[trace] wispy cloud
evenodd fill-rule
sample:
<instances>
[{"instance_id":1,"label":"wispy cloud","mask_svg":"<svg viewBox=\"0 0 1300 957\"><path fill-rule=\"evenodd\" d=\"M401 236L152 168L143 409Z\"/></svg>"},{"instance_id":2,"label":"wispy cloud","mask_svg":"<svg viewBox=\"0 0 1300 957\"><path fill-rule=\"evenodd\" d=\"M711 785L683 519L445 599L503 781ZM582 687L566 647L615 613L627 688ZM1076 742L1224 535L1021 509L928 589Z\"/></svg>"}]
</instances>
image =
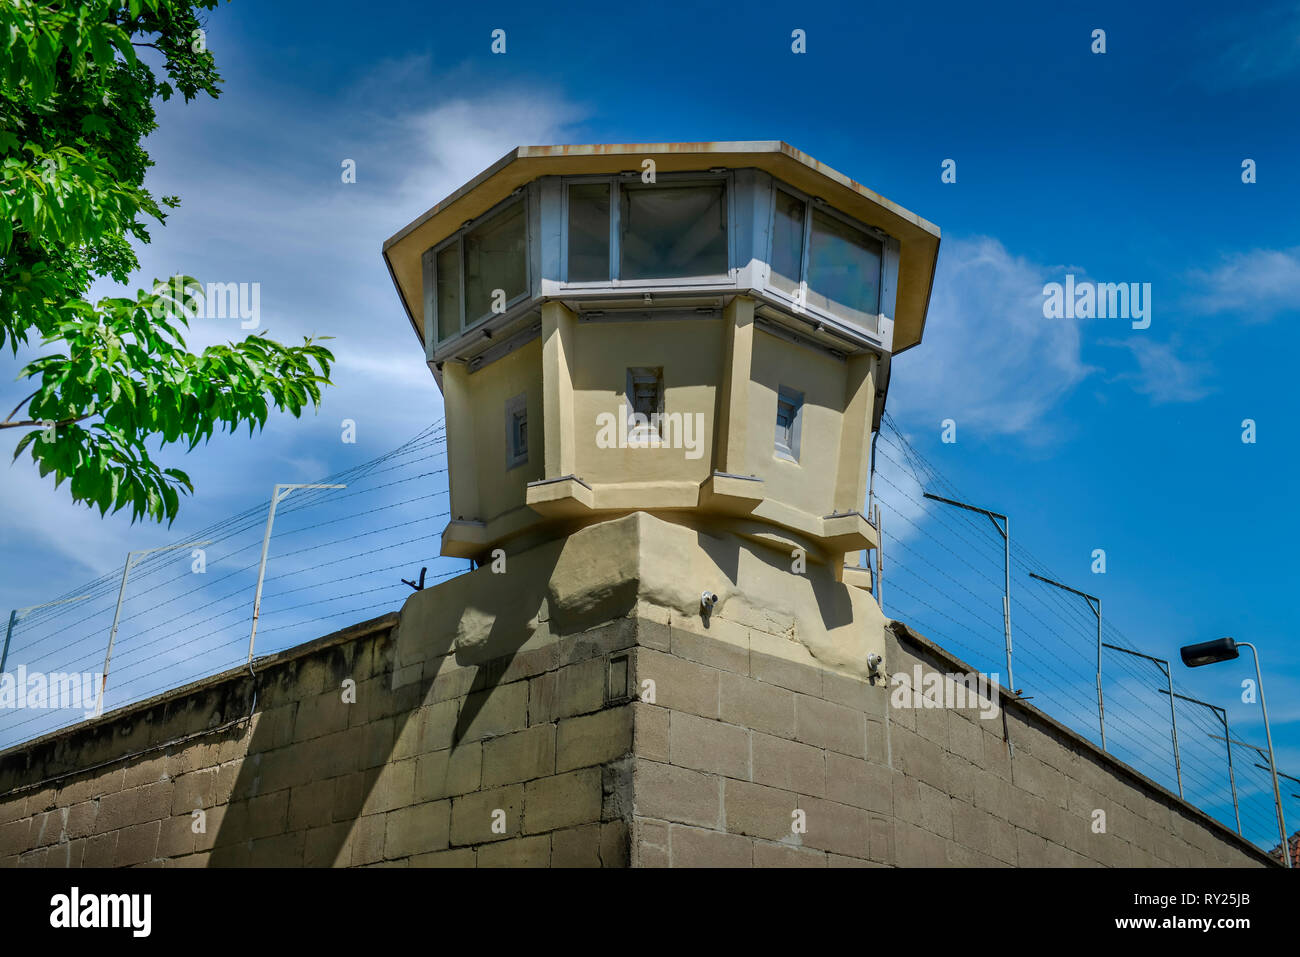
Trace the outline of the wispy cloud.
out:
<instances>
[{"instance_id":1,"label":"wispy cloud","mask_svg":"<svg viewBox=\"0 0 1300 957\"><path fill-rule=\"evenodd\" d=\"M563 142L580 111L561 96L539 91L460 96L433 104L407 101L399 112L356 109L330 123L289 98L262 97L246 77L217 102L168 111L149 146L158 164L149 186L157 193L179 193L184 204L140 253L141 267L128 289L181 270L207 282L261 282L262 331L286 343L325 334L338 360L319 415L274 416L258 437L220 435L188 455L173 446L158 458L191 474L197 494L184 501L176 529L128 523L124 513L103 520L36 475L26 458L4 470L4 495L24 505L0 514L0 538L67 568L68 578L52 583L14 575L3 587L21 605L73 585L77 578L119 567L126 548L152 546L265 500L275 482L310 481L395 447L441 415L441 399L379 253L383 240L518 144ZM193 349L247 335L237 320L195 320L186 341ZM420 62L399 62L380 68L430 87L432 75ZM0 357L0 380L9 379L30 356ZM340 181L342 159L358 159L357 183ZM356 421L356 445L341 442L341 421ZM211 149L213 144L239 143L237 152ZM106 282L92 296L120 294ZM388 88L389 74L376 87Z\"/></svg>"},{"instance_id":2,"label":"wispy cloud","mask_svg":"<svg viewBox=\"0 0 1300 957\"><path fill-rule=\"evenodd\" d=\"M1195 301L1205 312L1236 312L1244 323L1266 321L1281 313L1300 311L1300 246L1288 249L1279 250L1259 249L1227 255L1216 269L1193 271L1192 280L1201 290Z\"/></svg>"},{"instance_id":3,"label":"wispy cloud","mask_svg":"<svg viewBox=\"0 0 1300 957\"><path fill-rule=\"evenodd\" d=\"M577 107L542 94L529 92L507 94L500 92L478 99L460 98L407 117L404 124L406 133L423 162L408 167L402 180L401 194L423 204L421 212L485 169L515 146L562 143L579 118Z\"/></svg>"},{"instance_id":4,"label":"wispy cloud","mask_svg":"<svg viewBox=\"0 0 1300 957\"><path fill-rule=\"evenodd\" d=\"M1136 361L1137 371L1119 373L1114 379L1131 383L1134 391L1147 396L1156 404L1198 401L1211 394L1215 388L1211 382L1213 370L1208 363L1180 358L1171 343L1157 342L1146 336L1135 336L1121 340L1106 340L1101 344L1128 350Z\"/></svg>"},{"instance_id":5,"label":"wispy cloud","mask_svg":"<svg viewBox=\"0 0 1300 957\"><path fill-rule=\"evenodd\" d=\"M891 391L891 407L910 422L929 421L937 430L942 419L953 418L967 434L1015 435L1034 445L1048 440L1044 420L1051 409L1093 371L1081 359L1079 326L1073 322L1044 319L1042 287L1049 270L1009 252L998 240L986 237L946 239L941 252L923 346L898 358L899 372Z\"/></svg>"}]
</instances>

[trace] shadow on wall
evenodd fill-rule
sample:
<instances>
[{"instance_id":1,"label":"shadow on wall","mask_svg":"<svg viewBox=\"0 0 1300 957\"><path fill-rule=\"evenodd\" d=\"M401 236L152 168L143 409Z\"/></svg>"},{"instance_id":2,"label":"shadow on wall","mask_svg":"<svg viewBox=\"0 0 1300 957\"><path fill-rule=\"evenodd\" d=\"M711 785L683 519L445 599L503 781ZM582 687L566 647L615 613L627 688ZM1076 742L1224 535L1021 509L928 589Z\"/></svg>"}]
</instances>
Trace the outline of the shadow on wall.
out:
<instances>
[{"instance_id":1,"label":"shadow on wall","mask_svg":"<svg viewBox=\"0 0 1300 957\"><path fill-rule=\"evenodd\" d=\"M382 860L383 818L356 829L369 816L473 792L478 781L464 782L457 750L490 734L491 715L480 717L505 682L515 680L510 666L539 627L560 638L635 613L638 600L649 597L680 614L699 615L696 573L714 581L719 572L739 591L769 589L790 579L787 559L777 549L755 549L734 537L716 538L698 531L684 541L654 532L660 520L648 515L628 515L510 557L510 575L497 575L490 564L407 598L396 628L268 668L260 678L258 710L245 753L218 773L218 788L229 804L212 810L208 826L218 828L208 860L212 866L343 865ZM853 621L853 604L846 587L823 574L797 584L810 592L827 630ZM685 582L684 554L694 544L706 560ZM355 703L343 702L346 681L355 681ZM649 581L641 580L646 554L654 562ZM446 752L447 761L415 761L433 752Z\"/></svg>"},{"instance_id":2,"label":"shadow on wall","mask_svg":"<svg viewBox=\"0 0 1300 957\"><path fill-rule=\"evenodd\" d=\"M225 807L209 810L209 817L220 815L208 866L339 866L370 861L349 852L353 842L377 839L371 832L354 834L354 826L363 816L454 796L449 781L458 748L476 739L475 720L490 701L520 648L532 636L531 622L545 593L503 596L504 586L486 566L407 599L426 604L418 616L403 615L398 627L369 639L337 645L321 656L292 662L258 677L259 710ZM466 651L457 644L465 622L492 618L485 637ZM422 754L449 749L448 759L416 778L416 759ZM417 635L402 634L403 655L397 653L398 636L404 623L409 629L432 617L446 624ZM437 681L454 651L457 665L471 669ZM355 703L344 702L347 681L355 682ZM383 839L381 816L377 840Z\"/></svg>"}]
</instances>

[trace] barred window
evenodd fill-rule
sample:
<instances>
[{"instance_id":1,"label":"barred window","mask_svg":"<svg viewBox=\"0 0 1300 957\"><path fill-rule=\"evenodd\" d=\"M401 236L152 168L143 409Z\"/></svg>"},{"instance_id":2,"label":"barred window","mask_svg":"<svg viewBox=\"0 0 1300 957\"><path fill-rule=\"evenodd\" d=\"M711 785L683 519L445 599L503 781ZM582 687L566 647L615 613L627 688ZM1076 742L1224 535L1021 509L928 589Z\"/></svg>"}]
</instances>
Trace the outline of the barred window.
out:
<instances>
[{"instance_id":1,"label":"barred window","mask_svg":"<svg viewBox=\"0 0 1300 957\"><path fill-rule=\"evenodd\" d=\"M781 386L778 391L775 430L775 450L778 456L797 462L799 458L802 419L803 393Z\"/></svg>"}]
</instances>

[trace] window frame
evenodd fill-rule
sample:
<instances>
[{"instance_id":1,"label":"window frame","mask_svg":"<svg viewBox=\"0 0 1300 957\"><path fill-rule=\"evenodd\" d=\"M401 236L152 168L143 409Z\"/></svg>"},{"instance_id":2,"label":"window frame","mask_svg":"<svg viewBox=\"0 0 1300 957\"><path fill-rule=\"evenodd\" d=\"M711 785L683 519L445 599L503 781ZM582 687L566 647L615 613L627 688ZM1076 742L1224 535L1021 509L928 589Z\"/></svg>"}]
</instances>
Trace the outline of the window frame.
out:
<instances>
[{"instance_id":1,"label":"window frame","mask_svg":"<svg viewBox=\"0 0 1300 957\"><path fill-rule=\"evenodd\" d=\"M775 422L779 423L782 401L792 406L794 411L789 429L790 441L785 443L776 438L774 429L774 454L776 458L798 464L800 460L801 438L805 401L805 393L782 385L778 387L776 398L776 413Z\"/></svg>"},{"instance_id":2,"label":"window frame","mask_svg":"<svg viewBox=\"0 0 1300 957\"><path fill-rule=\"evenodd\" d=\"M617 187L618 175L562 177L560 185L561 198L560 211L560 275L564 286L577 289L606 287L613 281L617 268L616 252L618 248L619 194ZM574 185L590 185L605 184L609 191L608 279L602 280L588 280L569 282L569 254L570 240L569 231L570 215L569 186Z\"/></svg>"},{"instance_id":3,"label":"window frame","mask_svg":"<svg viewBox=\"0 0 1300 957\"><path fill-rule=\"evenodd\" d=\"M639 171L605 175L561 176L560 233L560 287L566 290L649 289L666 287L735 285L737 278L737 202L734 170L729 169L721 172L689 171L657 173L654 184L641 184ZM651 189L660 185L685 186L718 184L723 183L723 202L725 206L727 265L725 272L698 276L678 276L649 279L620 279L622 264L622 196L625 185L634 189ZM608 183L610 192L609 278L605 280L569 281L569 186Z\"/></svg>"},{"instance_id":4,"label":"window frame","mask_svg":"<svg viewBox=\"0 0 1300 957\"><path fill-rule=\"evenodd\" d=\"M528 200L528 190L524 188L502 201L482 215L465 224L453 234L426 251L426 282L432 284L433 294L429 304L430 320L426 325L426 338L430 340L429 355L483 324L494 316L506 314L515 306L532 297L534 236ZM507 300L502 313L487 312L472 319L467 315L466 282L467 274L464 237L512 210L517 203L522 206L524 230L524 289ZM459 268L459 296L460 312L456 331L444 338L439 337L439 320L437 294L437 256L451 245L456 245Z\"/></svg>"},{"instance_id":5,"label":"window frame","mask_svg":"<svg viewBox=\"0 0 1300 957\"><path fill-rule=\"evenodd\" d=\"M507 399L505 405L505 419L506 429L505 438L506 470L509 471L527 463L529 458L528 441L528 417L527 394L525 391ZM514 440L516 418L521 412L523 418L525 446L521 454L515 447Z\"/></svg>"},{"instance_id":6,"label":"window frame","mask_svg":"<svg viewBox=\"0 0 1300 957\"><path fill-rule=\"evenodd\" d=\"M891 250L891 237L881 229L871 226L841 212L830 205L773 177L768 204L767 220L769 224L763 276L764 291L784 303L788 303L796 313L810 313L874 337L880 335L885 321L886 286ZM808 273L811 263L811 240L814 209L878 241L881 245L879 273L877 279L878 299L874 328L868 328L853 320L850 315L808 302ZM774 254L777 192L783 192L803 203L803 237L800 262L800 274L794 294L787 292L772 282L772 262ZM869 316L873 314L854 310L846 304L838 304L853 312Z\"/></svg>"}]
</instances>

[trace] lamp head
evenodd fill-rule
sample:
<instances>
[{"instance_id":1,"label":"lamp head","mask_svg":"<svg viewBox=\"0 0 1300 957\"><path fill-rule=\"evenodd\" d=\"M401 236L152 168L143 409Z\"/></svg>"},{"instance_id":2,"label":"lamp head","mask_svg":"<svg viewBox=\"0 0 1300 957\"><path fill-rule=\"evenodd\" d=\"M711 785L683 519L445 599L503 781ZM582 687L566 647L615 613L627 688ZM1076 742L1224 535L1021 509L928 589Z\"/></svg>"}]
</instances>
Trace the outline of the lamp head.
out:
<instances>
[{"instance_id":1,"label":"lamp head","mask_svg":"<svg viewBox=\"0 0 1300 957\"><path fill-rule=\"evenodd\" d=\"M1216 663L1237 658L1239 654L1237 643L1230 636L1209 641L1185 646L1180 649L1180 655L1185 665L1189 667L1198 667L1209 664Z\"/></svg>"}]
</instances>

